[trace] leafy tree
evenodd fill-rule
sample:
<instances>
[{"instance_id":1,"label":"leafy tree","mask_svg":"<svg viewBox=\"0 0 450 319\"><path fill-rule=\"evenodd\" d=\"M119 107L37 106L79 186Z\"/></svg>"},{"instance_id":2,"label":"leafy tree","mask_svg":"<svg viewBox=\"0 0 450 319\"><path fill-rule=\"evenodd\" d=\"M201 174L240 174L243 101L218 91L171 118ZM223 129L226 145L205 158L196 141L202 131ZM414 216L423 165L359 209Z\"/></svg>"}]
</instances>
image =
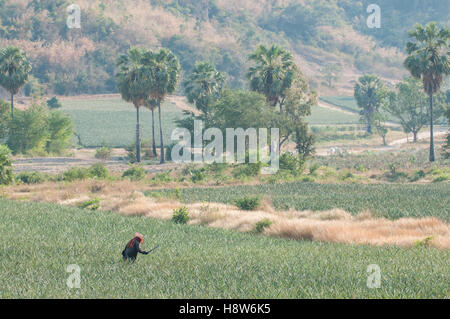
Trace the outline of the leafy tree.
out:
<instances>
[{"instance_id":1,"label":"leafy tree","mask_svg":"<svg viewBox=\"0 0 450 319\"><path fill-rule=\"evenodd\" d=\"M119 70L116 76L117 85L122 97L125 101L133 103L136 110L136 158L137 162L141 162L141 149L140 126L140 108L149 97L150 87L151 80L147 71L148 65L143 65L149 61L144 61L144 55L147 55L151 52L136 48L131 48L127 54L122 54L117 61L117 66Z\"/></svg>"},{"instance_id":2,"label":"leafy tree","mask_svg":"<svg viewBox=\"0 0 450 319\"><path fill-rule=\"evenodd\" d=\"M406 49L408 56L404 62L405 67L409 70L413 77L422 80L424 91L429 95L430 117L430 152L429 159L432 163L435 160L433 126L434 122L433 117L433 95L439 92L444 77L450 75L450 70L449 51L448 51L450 36L450 28L445 27L439 30L435 22L432 22L424 26L417 24L414 29L409 32L409 37L412 38L412 42L407 42Z\"/></svg>"},{"instance_id":3,"label":"leafy tree","mask_svg":"<svg viewBox=\"0 0 450 319\"><path fill-rule=\"evenodd\" d=\"M414 142L417 142L417 136L419 131L427 124L430 117L429 112L427 95L423 91L421 84L421 82L412 77L408 77L403 82L396 84L397 92L392 92L390 96L390 101L386 105L386 110L399 119L405 133L412 133ZM443 111L444 98L443 94L439 96L437 106L433 110L434 114L433 115L434 121L437 122Z\"/></svg>"},{"instance_id":4,"label":"leafy tree","mask_svg":"<svg viewBox=\"0 0 450 319\"><path fill-rule=\"evenodd\" d=\"M257 65L250 68L247 76L250 81L250 86L251 90L264 94L269 104L274 107L279 106L281 112L282 111L287 92L291 86L298 72L298 70L294 62L292 54L277 45L273 45L269 48L261 44L254 53L249 56L249 59Z\"/></svg>"},{"instance_id":5,"label":"leafy tree","mask_svg":"<svg viewBox=\"0 0 450 319\"><path fill-rule=\"evenodd\" d=\"M321 72L323 73L323 77L326 82L326 85L330 88L334 87L333 86L333 82L335 82L339 80L341 73L341 68L339 64L332 63L328 63L322 68Z\"/></svg>"},{"instance_id":6,"label":"leafy tree","mask_svg":"<svg viewBox=\"0 0 450 319\"><path fill-rule=\"evenodd\" d=\"M0 185L7 185L13 182L14 178L12 167L11 153L10 149L6 146L4 145L0 145Z\"/></svg>"},{"instance_id":7,"label":"leafy tree","mask_svg":"<svg viewBox=\"0 0 450 319\"><path fill-rule=\"evenodd\" d=\"M48 140L45 148L48 153L55 154L59 154L69 146L69 142L70 138L74 135L74 127L71 118L59 111L50 112L47 122L48 134Z\"/></svg>"},{"instance_id":8,"label":"leafy tree","mask_svg":"<svg viewBox=\"0 0 450 319\"><path fill-rule=\"evenodd\" d=\"M380 79L375 75L364 75L359 78L359 83L356 84L354 88L354 96L357 102L358 107L361 108L360 114L361 116L361 121L367 124L367 133L372 135L372 129L374 124L375 118L380 111L388 96L388 93L384 85Z\"/></svg>"},{"instance_id":9,"label":"leafy tree","mask_svg":"<svg viewBox=\"0 0 450 319\"><path fill-rule=\"evenodd\" d=\"M16 115L10 122L7 144L14 154L20 153L24 154L30 151L34 151L43 152L45 149L46 143L49 137L48 132L47 120L48 114L46 107L39 105L34 105L23 111L17 110Z\"/></svg>"},{"instance_id":10,"label":"leafy tree","mask_svg":"<svg viewBox=\"0 0 450 319\"><path fill-rule=\"evenodd\" d=\"M213 65L207 62L197 62L192 72L184 83L185 92L190 103L194 103L197 109L201 111L207 120L211 105L217 98L225 83L225 77L223 73L217 71Z\"/></svg>"},{"instance_id":11,"label":"leafy tree","mask_svg":"<svg viewBox=\"0 0 450 319\"><path fill-rule=\"evenodd\" d=\"M61 108L62 106L61 102L55 97L57 96L55 96L53 97L46 102L48 107L52 109Z\"/></svg>"},{"instance_id":12,"label":"leafy tree","mask_svg":"<svg viewBox=\"0 0 450 319\"><path fill-rule=\"evenodd\" d=\"M174 92L177 86L181 69L178 59L170 50L162 49L157 52L147 52L144 58L145 70L145 74L148 79L150 79L150 97L156 101L158 107L160 131L160 147L161 145L160 163L165 163L165 158L162 123L161 118L161 102L165 100L166 96Z\"/></svg>"},{"instance_id":13,"label":"leafy tree","mask_svg":"<svg viewBox=\"0 0 450 319\"><path fill-rule=\"evenodd\" d=\"M0 85L5 89L11 94L11 117L14 118L14 95L18 93L20 89L26 82L31 71L31 65L25 53L18 48L19 47L10 46L1 50L0 51Z\"/></svg>"}]
</instances>

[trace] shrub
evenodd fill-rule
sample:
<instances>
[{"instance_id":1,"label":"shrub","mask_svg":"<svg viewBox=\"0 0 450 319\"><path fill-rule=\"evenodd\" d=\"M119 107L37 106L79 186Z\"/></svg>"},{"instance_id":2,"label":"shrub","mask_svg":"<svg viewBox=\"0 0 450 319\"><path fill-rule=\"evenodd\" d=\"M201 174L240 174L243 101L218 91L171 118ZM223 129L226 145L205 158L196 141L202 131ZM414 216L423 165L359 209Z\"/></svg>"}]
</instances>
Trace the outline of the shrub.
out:
<instances>
[{"instance_id":1,"label":"shrub","mask_svg":"<svg viewBox=\"0 0 450 319\"><path fill-rule=\"evenodd\" d=\"M87 168L79 167L72 167L63 173L62 179L65 181L71 181L87 179L89 176L89 171Z\"/></svg>"},{"instance_id":2,"label":"shrub","mask_svg":"<svg viewBox=\"0 0 450 319\"><path fill-rule=\"evenodd\" d=\"M279 161L279 168L283 170L287 170L291 172L294 175L299 175L303 172L304 168L304 164L305 162L302 156L297 156L289 152L288 152L281 154Z\"/></svg>"},{"instance_id":3,"label":"shrub","mask_svg":"<svg viewBox=\"0 0 450 319\"><path fill-rule=\"evenodd\" d=\"M450 173L444 173L440 175L438 175L435 179L434 177L433 182L441 182L450 180Z\"/></svg>"},{"instance_id":4,"label":"shrub","mask_svg":"<svg viewBox=\"0 0 450 319\"><path fill-rule=\"evenodd\" d=\"M172 180L172 179L169 172L167 171L165 172L163 172L155 174L152 178L152 181L159 182L171 182Z\"/></svg>"},{"instance_id":5,"label":"shrub","mask_svg":"<svg viewBox=\"0 0 450 319\"><path fill-rule=\"evenodd\" d=\"M21 182L25 184L38 184L44 182L46 179L44 175L42 173L38 172L23 172L17 175L16 176L16 180Z\"/></svg>"},{"instance_id":6,"label":"shrub","mask_svg":"<svg viewBox=\"0 0 450 319\"><path fill-rule=\"evenodd\" d=\"M56 96L53 97L46 102L48 107L52 109L61 108L62 106L62 105L58 99L57 99Z\"/></svg>"},{"instance_id":7,"label":"shrub","mask_svg":"<svg viewBox=\"0 0 450 319\"><path fill-rule=\"evenodd\" d=\"M200 170L195 170L192 174L191 180L195 183L203 181L206 177L205 173L204 173L203 169L198 169Z\"/></svg>"},{"instance_id":8,"label":"shrub","mask_svg":"<svg viewBox=\"0 0 450 319\"><path fill-rule=\"evenodd\" d=\"M270 227L270 225L273 223L268 219L267 218L258 222L255 227L255 232L257 233L261 233L263 232L265 228Z\"/></svg>"},{"instance_id":9,"label":"shrub","mask_svg":"<svg viewBox=\"0 0 450 319\"><path fill-rule=\"evenodd\" d=\"M237 207L242 210L248 210L248 211L257 209L260 205L260 202L261 200L259 196L245 196L245 197L237 199L234 202Z\"/></svg>"},{"instance_id":10,"label":"shrub","mask_svg":"<svg viewBox=\"0 0 450 319\"><path fill-rule=\"evenodd\" d=\"M131 180L134 181L138 181L144 179L146 175L145 169L143 167L139 166L133 166L127 170L122 174L122 178L126 178Z\"/></svg>"},{"instance_id":11,"label":"shrub","mask_svg":"<svg viewBox=\"0 0 450 319\"><path fill-rule=\"evenodd\" d=\"M316 173L317 169L318 169L322 166L318 163L315 163L309 167L309 173L310 175L314 175Z\"/></svg>"},{"instance_id":12,"label":"shrub","mask_svg":"<svg viewBox=\"0 0 450 319\"><path fill-rule=\"evenodd\" d=\"M112 151L112 149L108 147L104 146L102 147L97 149L95 155L95 157L96 159L107 160L111 157Z\"/></svg>"},{"instance_id":13,"label":"shrub","mask_svg":"<svg viewBox=\"0 0 450 319\"><path fill-rule=\"evenodd\" d=\"M233 176L236 178L255 177L259 175L262 165L261 161L257 163L253 163L243 164L239 166L233 170Z\"/></svg>"},{"instance_id":14,"label":"shrub","mask_svg":"<svg viewBox=\"0 0 450 319\"><path fill-rule=\"evenodd\" d=\"M419 180L425 177L426 175L426 174L423 170L420 170L416 171L410 179L410 181L414 182Z\"/></svg>"},{"instance_id":15,"label":"shrub","mask_svg":"<svg viewBox=\"0 0 450 319\"><path fill-rule=\"evenodd\" d=\"M107 168L103 165L100 163L99 163L92 165L89 169L89 176L95 178L101 179L105 179L109 177L109 172Z\"/></svg>"},{"instance_id":16,"label":"shrub","mask_svg":"<svg viewBox=\"0 0 450 319\"><path fill-rule=\"evenodd\" d=\"M93 211L98 209L100 206L100 199L98 198L94 198L94 199L84 202L78 205L79 208L84 209L88 209Z\"/></svg>"},{"instance_id":17,"label":"shrub","mask_svg":"<svg viewBox=\"0 0 450 319\"><path fill-rule=\"evenodd\" d=\"M182 207L174 210L173 213L172 221L177 224L186 224L189 220L189 213L186 207Z\"/></svg>"},{"instance_id":18,"label":"shrub","mask_svg":"<svg viewBox=\"0 0 450 319\"><path fill-rule=\"evenodd\" d=\"M70 117L58 111L55 111L50 113L47 120L48 136L49 136L45 148L46 152L54 154L60 154L70 145L69 140L74 134L74 127L72 121Z\"/></svg>"},{"instance_id":19,"label":"shrub","mask_svg":"<svg viewBox=\"0 0 450 319\"><path fill-rule=\"evenodd\" d=\"M6 146L4 145L0 145L0 185L7 185L13 182L14 178L12 167L11 153L10 149Z\"/></svg>"}]
</instances>

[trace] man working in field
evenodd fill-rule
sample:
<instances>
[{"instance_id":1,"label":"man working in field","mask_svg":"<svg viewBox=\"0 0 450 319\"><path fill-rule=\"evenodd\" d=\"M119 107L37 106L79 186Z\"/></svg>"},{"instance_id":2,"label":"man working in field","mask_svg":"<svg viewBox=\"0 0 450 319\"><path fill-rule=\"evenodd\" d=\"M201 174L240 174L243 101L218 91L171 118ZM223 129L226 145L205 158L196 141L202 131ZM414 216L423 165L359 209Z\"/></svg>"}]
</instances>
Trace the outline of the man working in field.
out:
<instances>
[{"instance_id":1,"label":"man working in field","mask_svg":"<svg viewBox=\"0 0 450 319\"><path fill-rule=\"evenodd\" d=\"M136 232L134 235L134 238L129 241L126 246L122 253L123 259L126 260L135 261L137 257L137 254L140 253L146 255L150 253L152 251L144 251L140 249L140 243L144 243L144 239L142 235L142 234Z\"/></svg>"}]
</instances>

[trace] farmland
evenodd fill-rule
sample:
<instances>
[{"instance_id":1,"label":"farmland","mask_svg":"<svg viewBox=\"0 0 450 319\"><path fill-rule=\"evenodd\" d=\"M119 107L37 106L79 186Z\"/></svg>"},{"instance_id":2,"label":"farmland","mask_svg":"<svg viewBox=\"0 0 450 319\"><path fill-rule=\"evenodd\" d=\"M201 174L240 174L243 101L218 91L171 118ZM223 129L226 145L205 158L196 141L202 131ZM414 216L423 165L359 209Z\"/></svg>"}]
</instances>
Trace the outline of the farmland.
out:
<instances>
[{"instance_id":1,"label":"farmland","mask_svg":"<svg viewBox=\"0 0 450 319\"><path fill-rule=\"evenodd\" d=\"M318 211L336 208L340 208L354 214L369 210L376 215L394 219L402 217L416 217L435 216L450 222L450 188L444 184L409 185L395 184L373 184L369 185L359 184L325 184L296 182L271 185L250 185L229 187L193 188L180 189L181 200L187 202L216 202L231 203L236 199L248 195L260 195L271 201L275 208L285 210L289 209ZM156 192L170 195L174 190L148 191L148 196Z\"/></svg>"},{"instance_id":2,"label":"farmland","mask_svg":"<svg viewBox=\"0 0 450 319\"><path fill-rule=\"evenodd\" d=\"M113 147L123 147L131 145L135 141L136 111L132 104L128 103L117 97L118 98L101 98L65 100L62 101L63 105L62 111L70 116L74 123L76 132L80 136L83 146L88 147L95 147L103 145ZM170 142L171 133L175 126L175 121L183 116L182 111L172 103L167 102L162 106L164 137L166 143ZM151 112L147 109L141 108L141 121L142 139L147 140L151 139ZM159 127L157 113L155 111L155 138L159 146Z\"/></svg>"},{"instance_id":3,"label":"farmland","mask_svg":"<svg viewBox=\"0 0 450 319\"><path fill-rule=\"evenodd\" d=\"M405 248L334 244L288 240L189 225L176 225L171 222L139 217L126 217L107 212L93 212L50 204L17 202L1 199L0 204L0 218L2 230L0 234L0 298L94 298L98 297L123 298L421 298L441 298L449 296L449 251L423 247ZM135 230L143 233L146 239L144 247L148 249L157 244L162 246L153 254L139 257L133 265L121 262L120 251ZM381 267L381 287L377 289L367 289L367 266L375 263ZM70 273L65 272L69 264L77 264L81 269L81 289L70 289L65 285Z\"/></svg>"}]
</instances>

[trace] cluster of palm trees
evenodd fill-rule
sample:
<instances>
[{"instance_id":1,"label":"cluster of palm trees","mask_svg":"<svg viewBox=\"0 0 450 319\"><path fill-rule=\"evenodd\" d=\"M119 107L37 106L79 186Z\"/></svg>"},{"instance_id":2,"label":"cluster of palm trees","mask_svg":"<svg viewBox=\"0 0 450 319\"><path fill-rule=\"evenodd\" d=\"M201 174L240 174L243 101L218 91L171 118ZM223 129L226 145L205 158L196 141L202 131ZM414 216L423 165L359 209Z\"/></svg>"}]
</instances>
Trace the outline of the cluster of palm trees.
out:
<instances>
[{"instance_id":1,"label":"cluster of palm trees","mask_svg":"<svg viewBox=\"0 0 450 319\"><path fill-rule=\"evenodd\" d=\"M177 58L173 53L166 49L162 49L156 52L149 50L135 48L131 48L127 53L120 56L117 62L118 71L116 75L117 85L122 97L125 101L133 103L136 110L136 161L140 163L141 159L140 116L140 108L143 106L152 110L153 154L156 155L155 137L154 130L154 109L158 107L160 134L160 163L165 163L165 158L163 132L161 117L161 104L165 99L167 95L173 93L176 89L178 82L181 68Z\"/></svg>"}]
</instances>

